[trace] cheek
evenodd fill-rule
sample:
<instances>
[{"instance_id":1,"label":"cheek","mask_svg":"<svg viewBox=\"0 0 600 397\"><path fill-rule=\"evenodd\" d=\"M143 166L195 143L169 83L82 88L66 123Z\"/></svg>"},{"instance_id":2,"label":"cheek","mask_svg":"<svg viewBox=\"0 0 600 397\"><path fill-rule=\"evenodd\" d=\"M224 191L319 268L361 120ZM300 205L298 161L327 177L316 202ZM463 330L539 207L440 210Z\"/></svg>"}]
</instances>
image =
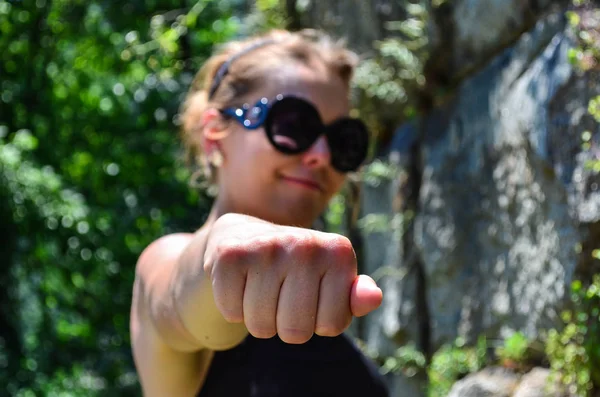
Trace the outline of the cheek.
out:
<instances>
[{"instance_id":1,"label":"cheek","mask_svg":"<svg viewBox=\"0 0 600 397\"><path fill-rule=\"evenodd\" d=\"M330 199L336 194L340 191L346 180L346 175L338 173L334 171L333 171L331 176L330 179L330 186L331 188L329 194L329 199Z\"/></svg>"},{"instance_id":2,"label":"cheek","mask_svg":"<svg viewBox=\"0 0 600 397\"><path fill-rule=\"evenodd\" d=\"M260 178L271 168L281 161L280 154L275 151L267 139L262 129L248 131L236 131L236 136L232 136L227 148L228 164L231 168L232 172L240 176L244 176L251 179Z\"/></svg>"},{"instance_id":3,"label":"cheek","mask_svg":"<svg viewBox=\"0 0 600 397\"><path fill-rule=\"evenodd\" d=\"M337 172L334 171L333 174L332 179L337 188L338 191L346 181L348 175Z\"/></svg>"},{"instance_id":4,"label":"cheek","mask_svg":"<svg viewBox=\"0 0 600 397\"><path fill-rule=\"evenodd\" d=\"M231 159L231 163L237 163L241 159L247 160L253 157L258 150L261 150L258 144L260 140L260 130L246 130L240 127L235 129L227 138L226 141L223 142L227 157Z\"/></svg>"}]
</instances>

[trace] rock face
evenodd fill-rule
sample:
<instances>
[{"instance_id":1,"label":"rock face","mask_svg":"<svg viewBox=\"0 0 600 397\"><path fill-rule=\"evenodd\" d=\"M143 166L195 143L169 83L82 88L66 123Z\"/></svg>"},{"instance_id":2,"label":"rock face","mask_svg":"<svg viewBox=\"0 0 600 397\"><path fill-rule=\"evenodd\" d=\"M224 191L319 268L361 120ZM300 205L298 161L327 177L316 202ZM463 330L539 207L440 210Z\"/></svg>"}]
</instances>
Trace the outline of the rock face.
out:
<instances>
[{"instance_id":1,"label":"rock face","mask_svg":"<svg viewBox=\"0 0 600 397\"><path fill-rule=\"evenodd\" d=\"M474 374L468 376L455 384L447 397L511 397L518 384L519 379L516 374L508 370L501 368L488 368L478 373Z\"/></svg>"},{"instance_id":2,"label":"rock face","mask_svg":"<svg viewBox=\"0 0 600 397\"><path fill-rule=\"evenodd\" d=\"M452 99L415 125L403 126L397 133L389 156L404 165L414 164L412 179L417 181L414 227L401 239L392 231L366 236L365 252L370 269L382 268L395 269L395 275L383 277L385 300L378 319L367 326L368 338L381 351L390 351L389 341L413 340L432 350L460 335L470 340L481 334L498 337L518 329L533 337L542 329L552 326L578 261L578 248L583 240L577 208L583 206L581 164L564 154L564 146L581 150L574 134L557 135L552 108L573 86L574 73L567 60L567 52L572 44L566 34L561 12L547 15L513 45L491 60L487 66L463 82ZM388 181L376 187L364 187L364 214L381 213L397 215L391 204L394 195L402 194L398 181ZM569 94L584 104L586 95L580 91Z\"/></svg>"},{"instance_id":3,"label":"rock face","mask_svg":"<svg viewBox=\"0 0 600 397\"><path fill-rule=\"evenodd\" d=\"M530 29L537 19L555 5L562 3L550 0L531 1L515 0L463 0L454 2L451 12L451 19L454 29L452 35L440 38L442 42L452 40L453 55L452 59L453 65L452 69L459 74L468 69L477 68L494 54L512 44L524 32Z\"/></svg>"},{"instance_id":4,"label":"rock face","mask_svg":"<svg viewBox=\"0 0 600 397\"><path fill-rule=\"evenodd\" d=\"M550 370L543 368L535 368L523 377L522 377L519 385L515 391L512 397L546 397L553 393L555 395L559 394L552 390L549 385Z\"/></svg>"},{"instance_id":5,"label":"rock face","mask_svg":"<svg viewBox=\"0 0 600 397\"><path fill-rule=\"evenodd\" d=\"M447 397L556 397L561 397L565 394L557 389L553 389L549 380L550 373L548 369L540 368L535 368L527 374L521 376L509 370L502 368L496 368L492 367L466 377L455 384Z\"/></svg>"},{"instance_id":6,"label":"rock face","mask_svg":"<svg viewBox=\"0 0 600 397\"><path fill-rule=\"evenodd\" d=\"M305 14L308 26L320 28L345 38L355 51L368 52L372 50L373 42L387 36L391 33L386 27L386 22L401 20L406 16L406 5L410 3L405 0L396 1L390 0L365 1L360 0L328 0L324 1L297 1L296 4L302 8L302 4L306 4Z\"/></svg>"},{"instance_id":7,"label":"rock face","mask_svg":"<svg viewBox=\"0 0 600 397\"><path fill-rule=\"evenodd\" d=\"M359 336L368 341L369 347L388 356L406 342L413 342L428 355L459 335L472 343L479 334L498 339L518 330L533 338L555 324L573 276L599 271L590 259L590 251L600 245L600 178L584 168L587 160L600 157L598 150L584 151L581 146L581 133L589 130L595 142L600 136L600 128L586 112L588 101L600 92L600 75L592 73L581 75L569 64L567 52L573 45L565 18L567 1L537 0L449 0L431 11L430 42L432 56L425 70L434 87L445 83L453 87L452 93L419 120L399 127L384 158L406 171L396 178L362 186L362 216L382 215L392 219L392 228L364 234L363 255L365 271L376 276L384 291L384 305L358 326ZM535 396L524 388L525 380L513 379L515 390L473 394L465 392L466 379L453 390L455 396ZM361 21L351 22L350 37L361 37L361 24L381 23L381 19L371 18L375 9L390 2L377 0ZM425 395L418 391L401 393L408 380L399 377L390 381L401 396ZM371 27L365 37L380 38L386 34ZM393 7L391 15L403 14ZM405 2L394 2L402 8Z\"/></svg>"},{"instance_id":8,"label":"rock face","mask_svg":"<svg viewBox=\"0 0 600 397\"><path fill-rule=\"evenodd\" d=\"M566 187L557 177L549 157L548 132L548 106L558 89L567 83L571 74L566 55L570 44L562 32L564 26L559 16L551 15L543 20L512 47L494 59L485 69L463 83L451 104L432 113L422 126L421 158L422 168L418 215L416 219L414 241L420 251L426 279L426 297L431 323L431 344L436 347L461 335L471 340L480 334L502 335L504 331L519 329L534 337L539 329L551 326L556 316L556 308L565 294L577 262L577 245L580 240L576 222L570 215Z\"/></svg>"}]
</instances>

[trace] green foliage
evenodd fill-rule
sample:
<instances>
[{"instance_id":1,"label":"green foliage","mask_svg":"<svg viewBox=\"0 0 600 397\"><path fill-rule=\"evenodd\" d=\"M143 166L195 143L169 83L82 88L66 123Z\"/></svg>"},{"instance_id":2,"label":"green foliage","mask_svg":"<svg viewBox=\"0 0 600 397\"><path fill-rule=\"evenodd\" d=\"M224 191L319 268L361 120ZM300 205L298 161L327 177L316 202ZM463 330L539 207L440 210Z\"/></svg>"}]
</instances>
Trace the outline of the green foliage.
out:
<instances>
[{"instance_id":1,"label":"green foliage","mask_svg":"<svg viewBox=\"0 0 600 397\"><path fill-rule=\"evenodd\" d=\"M432 0L432 6L435 8L437 8L450 1L451 0Z\"/></svg>"},{"instance_id":2,"label":"green foliage","mask_svg":"<svg viewBox=\"0 0 600 397\"><path fill-rule=\"evenodd\" d=\"M408 344L397 349L395 354L386 358L381 369L383 374L394 373L401 373L408 378L413 377L425 370L427 364L425 355L413 344Z\"/></svg>"},{"instance_id":3,"label":"green foliage","mask_svg":"<svg viewBox=\"0 0 600 397\"><path fill-rule=\"evenodd\" d=\"M236 34L240 21L232 15L235 3L210 1L188 2L165 0L125 1L109 5L105 2L65 0L32 0L12 1L0 0L0 240L0 252L4 265L0 270L0 394L12 396L139 396L139 392L130 351L128 322L135 263L142 249L156 237L175 231L192 231L202 223L211 199L187 188L189 173L178 160L180 153L177 120L179 106L195 71L216 44Z\"/></svg>"},{"instance_id":4,"label":"green foliage","mask_svg":"<svg viewBox=\"0 0 600 397\"><path fill-rule=\"evenodd\" d=\"M600 123L600 95L593 98L590 100L588 108L588 112L593 116L596 121Z\"/></svg>"},{"instance_id":5,"label":"green foliage","mask_svg":"<svg viewBox=\"0 0 600 397\"><path fill-rule=\"evenodd\" d=\"M566 14L568 20L576 40L576 45L569 50L568 56L571 63L577 68L584 71L588 71L596 68L600 66L600 10L592 0L574 0L573 3L574 8Z\"/></svg>"},{"instance_id":6,"label":"green foliage","mask_svg":"<svg viewBox=\"0 0 600 397\"><path fill-rule=\"evenodd\" d=\"M250 34L262 32L275 28L286 28L290 23L290 18L287 14L284 1L276 0L258 0L248 3L252 4L251 8L245 17L244 20L243 28L246 34Z\"/></svg>"},{"instance_id":7,"label":"green foliage","mask_svg":"<svg viewBox=\"0 0 600 397\"><path fill-rule=\"evenodd\" d=\"M567 12L566 15L575 39L575 46L569 50L568 55L570 63L581 72L587 72L600 69L600 9L593 1L587 0L573 0L573 9ZM593 116L596 121L600 123L600 95L590 99L588 106L588 113ZM582 132L583 150L591 150L593 145L592 138L593 134L590 130ZM600 162L596 160L587 161L586 167L596 172L600 172Z\"/></svg>"},{"instance_id":8,"label":"green foliage","mask_svg":"<svg viewBox=\"0 0 600 397\"><path fill-rule=\"evenodd\" d=\"M328 232L342 234L346 234L345 228L347 227L344 221L344 216L346 209L346 195L342 193L338 193L331 200L325 213L325 218L328 228Z\"/></svg>"},{"instance_id":9,"label":"green foliage","mask_svg":"<svg viewBox=\"0 0 600 397\"><path fill-rule=\"evenodd\" d=\"M591 395L592 390L600 388L600 275L596 275L592 283L586 287L579 281L572 282L571 295L572 308L563 312L561 317L566 326L561 330L551 330L548 335L546 350L554 375L572 394L585 397Z\"/></svg>"},{"instance_id":10,"label":"green foliage","mask_svg":"<svg viewBox=\"0 0 600 397\"><path fill-rule=\"evenodd\" d=\"M459 338L454 342L443 346L429 359L414 344L410 343L399 348L389 357L380 357L377 352L369 352L365 347L360 345L368 356L381 363L380 372L384 374L401 375L408 378L421 377L427 377L429 381L427 385L426 393L428 397L443 397L447 395L455 382L467 375L483 368L487 360L487 343L485 338L481 337L475 346L467 346L464 340Z\"/></svg>"},{"instance_id":11,"label":"green foliage","mask_svg":"<svg viewBox=\"0 0 600 397\"><path fill-rule=\"evenodd\" d=\"M382 182L400 178L404 173L399 167L390 162L377 159L364 166L352 179L362 184L366 184L372 187L378 187ZM402 224L407 218L407 214L398 214L394 217L378 214L369 214L359 220L356 226L366 233L383 232L390 229L394 231L400 229L405 230ZM344 224L343 216L347 208L349 198L347 189L344 189L333 198L329 205L325 215L330 232L347 233L344 229L349 226Z\"/></svg>"},{"instance_id":12,"label":"green foliage","mask_svg":"<svg viewBox=\"0 0 600 397\"><path fill-rule=\"evenodd\" d=\"M408 101L407 86L424 83L424 78L422 72L422 54L427 44L426 26L428 15L423 5L416 4L410 4L407 10L409 17L402 21L389 22L386 27L388 31L396 36L373 44L377 50L377 56L362 63L357 70L355 80L356 86L364 91L369 97L376 98L389 104L401 105Z\"/></svg>"},{"instance_id":13,"label":"green foliage","mask_svg":"<svg viewBox=\"0 0 600 397\"><path fill-rule=\"evenodd\" d=\"M360 174L360 180L365 183L373 187L377 187L384 181L389 181L400 176L404 172L399 167L391 162L376 159L363 168Z\"/></svg>"},{"instance_id":14,"label":"green foliage","mask_svg":"<svg viewBox=\"0 0 600 397\"><path fill-rule=\"evenodd\" d=\"M529 345L529 340L524 334L520 332L516 332L509 337L504 340L503 345L496 348L496 352L497 356L503 360L508 360L516 363L520 363L524 362L527 358L527 352Z\"/></svg>"},{"instance_id":15,"label":"green foliage","mask_svg":"<svg viewBox=\"0 0 600 397\"><path fill-rule=\"evenodd\" d=\"M406 10L408 17L401 21L389 22L385 27L388 33L385 39L374 43L375 55L363 61L357 68L353 82L358 97L357 106L360 116L367 121L375 135L375 141L380 140L379 133L390 125L396 126L403 121L416 116L418 94L425 84L425 77L423 71L424 63L427 57L428 39L427 27L429 15L424 5L408 3Z\"/></svg>"},{"instance_id":16,"label":"green foliage","mask_svg":"<svg viewBox=\"0 0 600 397\"><path fill-rule=\"evenodd\" d=\"M427 371L429 378L428 397L441 397L447 395L455 382L466 375L477 371L485 366L487 358L487 340L482 335L474 347L466 346L465 341L459 338L452 344L443 345L434 355Z\"/></svg>"},{"instance_id":17,"label":"green foliage","mask_svg":"<svg viewBox=\"0 0 600 397\"><path fill-rule=\"evenodd\" d=\"M577 280L572 283L570 308L562 313L561 317L564 323L564 328L549 330L546 343L546 351L553 373L553 379L558 380L571 394L584 397L593 395L594 390L600 390L600 275L596 275L592 280L585 281ZM577 45L569 51L569 60L580 71L587 72L600 67L600 8L590 0L573 0L574 9L566 14L577 40ZM597 122L600 122L600 95L590 99L588 110ZM591 150L594 145L592 131L583 131L582 136L582 146L584 150ZM600 161L595 158L587 162L586 167L596 173L600 172ZM600 250L596 249L592 253L593 258L600 259Z\"/></svg>"}]
</instances>

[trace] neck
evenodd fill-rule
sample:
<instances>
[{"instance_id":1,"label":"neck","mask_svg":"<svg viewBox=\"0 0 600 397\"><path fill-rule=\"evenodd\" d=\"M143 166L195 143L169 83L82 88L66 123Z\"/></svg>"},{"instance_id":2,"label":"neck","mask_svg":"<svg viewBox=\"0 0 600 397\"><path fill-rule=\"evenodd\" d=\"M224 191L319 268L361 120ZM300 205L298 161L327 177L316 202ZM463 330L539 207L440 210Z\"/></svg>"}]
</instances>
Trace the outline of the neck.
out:
<instances>
[{"instance_id":1,"label":"neck","mask_svg":"<svg viewBox=\"0 0 600 397\"><path fill-rule=\"evenodd\" d=\"M206 224L211 224L215 222L218 218L225 214L236 212L232 209L228 208L229 206L225 205L221 199L217 196L205 223Z\"/></svg>"}]
</instances>

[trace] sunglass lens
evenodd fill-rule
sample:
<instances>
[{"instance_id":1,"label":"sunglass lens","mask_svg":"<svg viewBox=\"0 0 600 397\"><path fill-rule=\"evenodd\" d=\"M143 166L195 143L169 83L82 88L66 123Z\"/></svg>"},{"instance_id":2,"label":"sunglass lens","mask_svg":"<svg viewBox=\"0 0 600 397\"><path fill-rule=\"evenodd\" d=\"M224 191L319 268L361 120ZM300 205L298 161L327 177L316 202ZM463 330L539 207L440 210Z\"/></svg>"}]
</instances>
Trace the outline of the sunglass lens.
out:
<instances>
[{"instance_id":1,"label":"sunglass lens","mask_svg":"<svg viewBox=\"0 0 600 397\"><path fill-rule=\"evenodd\" d=\"M265 125L266 131L269 139L274 146L280 151L284 153L293 154L302 152L308 149L316 140L322 131L322 124L317 111L312 105L305 101L298 98L289 97L281 100L273 105L269 112Z\"/></svg>"},{"instance_id":2,"label":"sunglass lens","mask_svg":"<svg viewBox=\"0 0 600 397\"><path fill-rule=\"evenodd\" d=\"M368 134L366 126L360 120L346 118L335 123L328 128L327 138L332 154L332 165L338 170L342 172L348 172L355 171L364 161L367 155L368 145Z\"/></svg>"}]
</instances>

